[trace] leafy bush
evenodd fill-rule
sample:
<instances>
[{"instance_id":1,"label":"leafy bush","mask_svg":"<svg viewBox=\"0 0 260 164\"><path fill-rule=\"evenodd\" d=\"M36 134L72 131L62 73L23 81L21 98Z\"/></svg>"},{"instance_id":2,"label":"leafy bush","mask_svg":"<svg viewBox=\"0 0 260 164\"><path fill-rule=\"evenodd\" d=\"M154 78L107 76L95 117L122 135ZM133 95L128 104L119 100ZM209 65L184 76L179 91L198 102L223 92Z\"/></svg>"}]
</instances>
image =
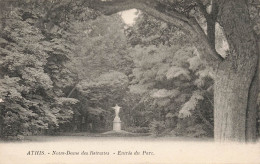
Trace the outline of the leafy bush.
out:
<instances>
[{"instance_id":1,"label":"leafy bush","mask_svg":"<svg viewBox=\"0 0 260 164\"><path fill-rule=\"evenodd\" d=\"M129 132L136 133L148 133L149 131L149 127L127 127L125 130Z\"/></svg>"},{"instance_id":2,"label":"leafy bush","mask_svg":"<svg viewBox=\"0 0 260 164\"><path fill-rule=\"evenodd\" d=\"M189 127L185 130L187 130L187 135L185 136L192 137L197 137L195 138L199 137L202 137L207 135L207 134L203 128L203 126L199 124L196 125L191 127Z\"/></svg>"},{"instance_id":3,"label":"leafy bush","mask_svg":"<svg viewBox=\"0 0 260 164\"><path fill-rule=\"evenodd\" d=\"M155 120L151 122L149 128L149 132L154 135L157 136L161 136L166 129L166 126L164 122L162 121L157 121Z\"/></svg>"}]
</instances>

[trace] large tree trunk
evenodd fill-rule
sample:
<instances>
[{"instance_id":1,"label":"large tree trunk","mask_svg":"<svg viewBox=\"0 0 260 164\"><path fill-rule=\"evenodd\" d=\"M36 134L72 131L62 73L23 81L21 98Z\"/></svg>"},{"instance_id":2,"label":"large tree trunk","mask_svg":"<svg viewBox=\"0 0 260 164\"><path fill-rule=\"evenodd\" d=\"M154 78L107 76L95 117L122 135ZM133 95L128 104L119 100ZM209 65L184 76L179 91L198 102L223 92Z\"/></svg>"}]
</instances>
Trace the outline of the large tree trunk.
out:
<instances>
[{"instance_id":1,"label":"large tree trunk","mask_svg":"<svg viewBox=\"0 0 260 164\"><path fill-rule=\"evenodd\" d=\"M256 119L257 107L258 81L258 48L256 38L255 38L248 11L246 1L244 0L219 0L219 21L224 30L228 42L230 47L230 51L227 58L219 67L216 71L215 87L214 94L214 132L216 141L254 141L256 138Z\"/></svg>"},{"instance_id":2,"label":"large tree trunk","mask_svg":"<svg viewBox=\"0 0 260 164\"><path fill-rule=\"evenodd\" d=\"M259 92L259 64L258 62L258 67L255 75L252 80L251 85L249 89L247 106L246 131L246 141L250 142L251 141L256 141L257 137L257 118L258 112L257 100Z\"/></svg>"},{"instance_id":3,"label":"large tree trunk","mask_svg":"<svg viewBox=\"0 0 260 164\"><path fill-rule=\"evenodd\" d=\"M241 75L235 73L227 70L218 72L215 82L214 95L214 109L215 107L214 116L214 132L216 141L239 141L243 142L248 141L255 141L256 137L256 112L257 114L256 100L258 92L257 87L257 74L252 83L250 80L250 76L245 74Z\"/></svg>"}]
</instances>

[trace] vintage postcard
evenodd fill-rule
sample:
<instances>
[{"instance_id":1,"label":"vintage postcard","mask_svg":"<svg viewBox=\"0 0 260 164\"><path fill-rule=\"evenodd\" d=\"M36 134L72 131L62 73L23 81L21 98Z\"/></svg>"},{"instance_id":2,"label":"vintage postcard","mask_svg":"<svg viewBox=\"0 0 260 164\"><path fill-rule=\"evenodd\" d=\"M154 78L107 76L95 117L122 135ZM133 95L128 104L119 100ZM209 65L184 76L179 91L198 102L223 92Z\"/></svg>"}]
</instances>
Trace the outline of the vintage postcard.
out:
<instances>
[{"instance_id":1,"label":"vintage postcard","mask_svg":"<svg viewBox=\"0 0 260 164\"><path fill-rule=\"evenodd\" d=\"M174 163L189 164L211 163L226 164L260 164L260 83L259 79L260 61L259 51L260 41L260 0L254 0L54 0L0 0L0 164L18 164L22 163L43 164L101 164L105 163L144 164L170 164Z\"/></svg>"}]
</instances>

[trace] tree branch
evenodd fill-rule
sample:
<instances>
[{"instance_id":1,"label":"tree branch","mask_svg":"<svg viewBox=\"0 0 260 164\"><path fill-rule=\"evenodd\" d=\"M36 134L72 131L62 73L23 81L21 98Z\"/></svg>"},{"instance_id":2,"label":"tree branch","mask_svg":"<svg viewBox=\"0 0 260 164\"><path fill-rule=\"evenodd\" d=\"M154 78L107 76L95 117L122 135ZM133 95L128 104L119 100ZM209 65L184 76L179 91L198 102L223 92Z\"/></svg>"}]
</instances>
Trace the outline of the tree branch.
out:
<instances>
[{"instance_id":1,"label":"tree branch","mask_svg":"<svg viewBox=\"0 0 260 164\"><path fill-rule=\"evenodd\" d=\"M212 0L212 10L210 14L212 20L213 19L216 23L217 19L218 11L218 6L216 2L216 0Z\"/></svg>"},{"instance_id":2,"label":"tree branch","mask_svg":"<svg viewBox=\"0 0 260 164\"><path fill-rule=\"evenodd\" d=\"M194 18L188 18L184 15L181 14L174 11L159 11L156 9L157 3L151 0L114 0L106 1L96 0L92 0L90 7L96 9L100 11L104 14L109 15L121 11L135 8L140 10L158 19L168 23L179 28L187 34L194 43L200 55L199 54L200 59L206 62L210 67L217 68L219 64L223 61L223 58L214 50L210 44L206 35L198 23Z\"/></svg>"},{"instance_id":3,"label":"tree branch","mask_svg":"<svg viewBox=\"0 0 260 164\"><path fill-rule=\"evenodd\" d=\"M210 13L207 12L206 7L201 1L202 0L196 0L197 5L198 5L200 10L204 16L206 20L207 24L207 34L208 40L213 50L219 57L223 59L221 55L217 53L215 46L215 27L217 16L218 11L218 7L215 1L216 0L212 0L211 8L212 8Z\"/></svg>"}]
</instances>

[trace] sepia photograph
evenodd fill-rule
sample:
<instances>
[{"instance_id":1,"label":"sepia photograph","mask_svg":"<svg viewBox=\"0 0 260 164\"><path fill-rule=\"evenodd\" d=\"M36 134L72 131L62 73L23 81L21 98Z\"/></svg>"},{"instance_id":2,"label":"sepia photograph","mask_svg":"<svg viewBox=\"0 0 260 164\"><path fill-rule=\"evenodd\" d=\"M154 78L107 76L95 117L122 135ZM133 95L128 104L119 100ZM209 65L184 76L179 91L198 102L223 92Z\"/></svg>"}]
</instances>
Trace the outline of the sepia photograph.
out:
<instances>
[{"instance_id":1,"label":"sepia photograph","mask_svg":"<svg viewBox=\"0 0 260 164\"><path fill-rule=\"evenodd\" d=\"M106 163L117 164L197 164L201 163L210 164L260 164L260 16L260 0L0 0L0 164L101 164Z\"/></svg>"}]
</instances>

